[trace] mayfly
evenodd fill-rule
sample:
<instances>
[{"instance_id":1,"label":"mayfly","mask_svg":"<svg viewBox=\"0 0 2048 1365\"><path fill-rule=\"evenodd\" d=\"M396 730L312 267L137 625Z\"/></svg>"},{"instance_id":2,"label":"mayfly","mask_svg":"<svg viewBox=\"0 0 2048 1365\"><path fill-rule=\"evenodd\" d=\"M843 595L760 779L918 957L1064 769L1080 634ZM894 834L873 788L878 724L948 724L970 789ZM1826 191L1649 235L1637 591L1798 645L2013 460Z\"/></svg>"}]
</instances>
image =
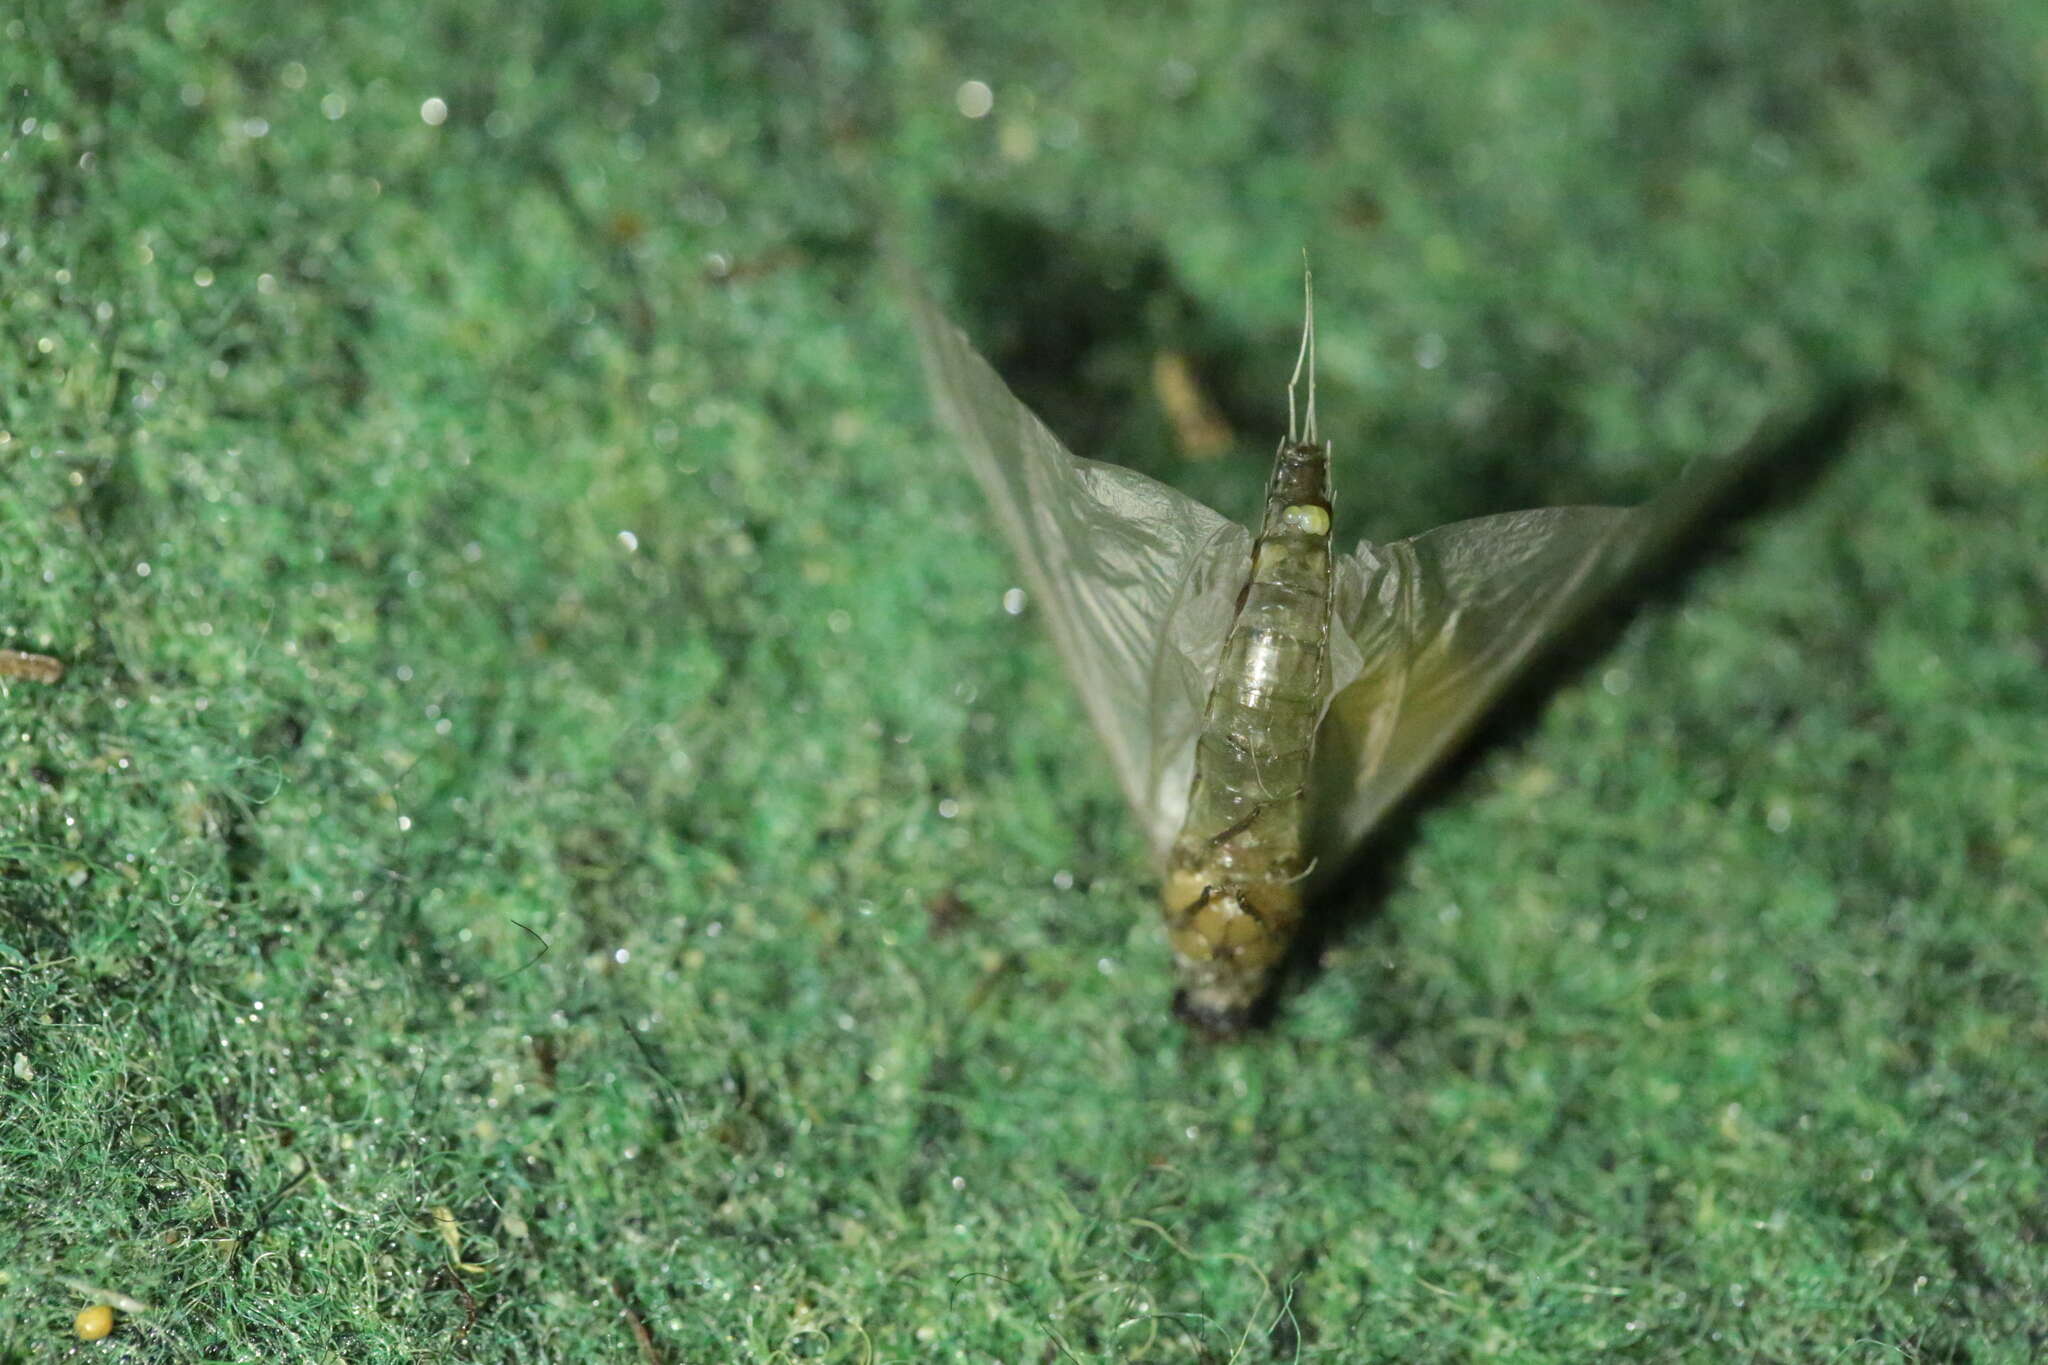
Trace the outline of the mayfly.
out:
<instances>
[{"instance_id":1,"label":"mayfly","mask_svg":"<svg viewBox=\"0 0 2048 1365\"><path fill-rule=\"evenodd\" d=\"M1101 739L1162 875L1161 907L1178 977L1175 1012L1215 1035L1238 1031L1267 993L1313 895L1320 894L1394 805L1455 748L1503 692L1560 636L1718 501L1748 461L1713 464L1642 508L1567 507L1506 513L1448 525L1409 539L1333 553L1330 451L1316 420L1314 295L1305 271L1305 322L1288 394L1289 428L1276 453L1257 534L1134 470L1073 457L913 283L904 286L935 408L965 455Z\"/></svg>"}]
</instances>

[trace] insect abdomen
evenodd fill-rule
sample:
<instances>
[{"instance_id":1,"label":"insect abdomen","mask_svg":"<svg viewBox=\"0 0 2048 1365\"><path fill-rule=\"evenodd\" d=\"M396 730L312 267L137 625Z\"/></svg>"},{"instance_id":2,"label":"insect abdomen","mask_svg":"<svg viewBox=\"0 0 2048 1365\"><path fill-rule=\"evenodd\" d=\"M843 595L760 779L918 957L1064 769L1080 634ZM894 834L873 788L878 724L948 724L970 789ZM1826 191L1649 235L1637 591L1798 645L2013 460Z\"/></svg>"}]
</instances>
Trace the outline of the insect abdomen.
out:
<instances>
[{"instance_id":1,"label":"insect abdomen","mask_svg":"<svg viewBox=\"0 0 2048 1365\"><path fill-rule=\"evenodd\" d=\"M1198 737L1188 816L1169 856L1161 901L1181 983L1175 1006L1184 1016L1216 1033L1238 1029L1262 995L1301 921L1301 885L1308 869L1302 842L1314 735L1326 689L1331 568L1327 446L1283 443L1268 492L1266 515Z\"/></svg>"}]
</instances>

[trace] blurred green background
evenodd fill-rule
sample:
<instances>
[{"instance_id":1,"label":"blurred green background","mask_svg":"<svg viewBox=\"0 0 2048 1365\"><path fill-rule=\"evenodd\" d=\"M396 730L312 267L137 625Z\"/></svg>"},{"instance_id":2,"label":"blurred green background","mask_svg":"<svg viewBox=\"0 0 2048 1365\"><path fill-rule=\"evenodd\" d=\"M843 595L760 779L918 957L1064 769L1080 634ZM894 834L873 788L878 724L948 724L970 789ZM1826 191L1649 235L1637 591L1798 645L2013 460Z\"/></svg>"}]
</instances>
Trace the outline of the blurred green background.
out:
<instances>
[{"instance_id":1,"label":"blurred green background","mask_svg":"<svg viewBox=\"0 0 2048 1365\"><path fill-rule=\"evenodd\" d=\"M2048 1106L2048 568L2048 9L2014 0L1939 3L1044 6L359 4L281 16L252 5L25 1L0 15L0 643L68 660L63 683L0 691L0 1359L689 1361L2024 1360L2044 1349ZM1891 375L1903 394L1817 485L1662 603L1424 815L1380 913L1343 933L1262 1037L1214 1049L1177 1026L1139 840L1036 623L1003 612L1012 571L928 411L882 252L895 241L1020 389L1084 453L1130 461L1242 515L1283 418L1304 246L1318 265L1325 427L1338 441L1341 534L1382 537L1527 503L1637 500L1843 377ZM1161 353L1178 354L1237 436L1230 456L1183 459L1151 378ZM148 1303L90 1348L69 1323L103 1289Z\"/></svg>"}]
</instances>

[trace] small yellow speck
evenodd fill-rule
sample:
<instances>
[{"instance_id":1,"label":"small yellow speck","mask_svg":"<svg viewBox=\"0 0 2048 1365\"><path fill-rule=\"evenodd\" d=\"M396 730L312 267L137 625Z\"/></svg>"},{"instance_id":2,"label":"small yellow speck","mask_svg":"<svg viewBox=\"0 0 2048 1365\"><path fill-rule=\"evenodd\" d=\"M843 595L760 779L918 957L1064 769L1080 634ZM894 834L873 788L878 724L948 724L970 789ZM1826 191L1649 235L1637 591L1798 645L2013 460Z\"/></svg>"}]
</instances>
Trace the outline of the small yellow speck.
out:
<instances>
[{"instance_id":1,"label":"small yellow speck","mask_svg":"<svg viewBox=\"0 0 2048 1365\"><path fill-rule=\"evenodd\" d=\"M458 1223L453 1210L446 1206L436 1206L431 1211L431 1215L441 1238L447 1247L452 1258L459 1258L461 1248Z\"/></svg>"},{"instance_id":2,"label":"small yellow speck","mask_svg":"<svg viewBox=\"0 0 2048 1365\"><path fill-rule=\"evenodd\" d=\"M96 1341L108 1336L113 1329L115 1321L113 1309L105 1304L96 1304L84 1309L77 1314L74 1323L74 1331L81 1340Z\"/></svg>"},{"instance_id":3,"label":"small yellow speck","mask_svg":"<svg viewBox=\"0 0 2048 1365\"><path fill-rule=\"evenodd\" d=\"M1743 1107L1738 1101L1725 1106L1716 1124L1718 1130L1722 1137L1732 1143L1742 1142L1746 1136L1743 1118Z\"/></svg>"},{"instance_id":4,"label":"small yellow speck","mask_svg":"<svg viewBox=\"0 0 2048 1365\"><path fill-rule=\"evenodd\" d=\"M1207 393L1187 354L1176 350L1160 350L1154 357L1152 377L1155 395L1170 424L1181 455L1193 459L1208 459L1226 452L1233 443L1234 433Z\"/></svg>"},{"instance_id":5,"label":"small yellow speck","mask_svg":"<svg viewBox=\"0 0 2048 1365\"><path fill-rule=\"evenodd\" d=\"M1005 120L999 128L997 144L999 152L1005 160L1017 163L1029 162L1035 157L1038 147L1038 138L1034 127L1022 119Z\"/></svg>"}]
</instances>

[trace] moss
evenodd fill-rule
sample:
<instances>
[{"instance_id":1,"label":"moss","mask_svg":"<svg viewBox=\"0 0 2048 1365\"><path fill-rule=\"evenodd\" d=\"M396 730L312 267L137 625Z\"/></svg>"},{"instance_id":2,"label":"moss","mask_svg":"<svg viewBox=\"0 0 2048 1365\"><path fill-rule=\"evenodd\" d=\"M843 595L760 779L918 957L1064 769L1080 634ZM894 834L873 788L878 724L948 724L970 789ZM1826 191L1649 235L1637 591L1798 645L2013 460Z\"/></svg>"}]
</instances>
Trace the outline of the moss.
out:
<instances>
[{"instance_id":1,"label":"moss","mask_svg":"<svg viewBox=\"0 0 2048 1365\"><path fill-rule=\"evenodd\" d=\"M0 48L0 645L63 657L64 681L0 691L0 1355L55 1359L91 1285L141 1301L99 1350L128 1359L1402 1359L1742 1356L2018 1360L2039 1347L2044 1103L2044 453L2042 21L2025 5L1661 10L1197 7L1152 15L848 15L839 8L355 6L275 19L241 6L46 3L13 17ZM1523 503L1634 499L1845 374L1894 375L1904 396L1823 482L1664 604L1426 814L1376 917L1351 929L1258 1041L1211 1050L1180 1032L1138 841L1046 646L1000 607L1009 569L931 423L875 244L886 229L951 293L1008 370L1064 401L1074 439L1242 509L1284 410L1301 246L1318 262L1325 421L1340 449L1339 536L1386 535ZM1145 380L1162 347L1187 353L1246 456L1184 468ZM953 93L970 76L994 91L987 118L963 119Z\"/></svg>"}]
</instances>

